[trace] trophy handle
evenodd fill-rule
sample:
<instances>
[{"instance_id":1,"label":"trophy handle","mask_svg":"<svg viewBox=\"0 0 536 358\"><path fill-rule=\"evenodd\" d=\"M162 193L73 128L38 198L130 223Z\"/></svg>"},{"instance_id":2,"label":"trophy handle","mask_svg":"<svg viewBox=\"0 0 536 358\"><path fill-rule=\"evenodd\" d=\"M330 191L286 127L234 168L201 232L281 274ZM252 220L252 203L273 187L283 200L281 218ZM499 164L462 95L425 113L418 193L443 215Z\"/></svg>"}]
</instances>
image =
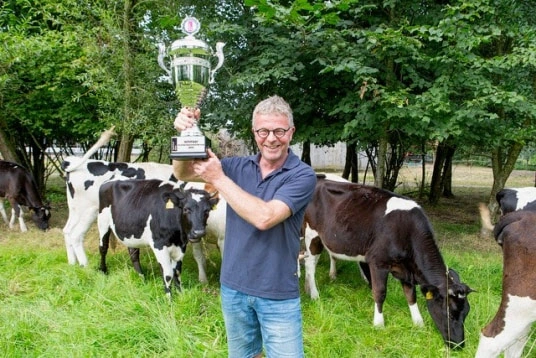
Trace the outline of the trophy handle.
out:
<instances>
[{"instance_id":1,"label":"trophy handle","mask_svg":"<svg viewBox=\"0 0 536 358\"><path fill-rule=\"evenodd\" d=\"M170 70L166 67L164 62L164 58L166 54L166 48L165 44L161 43L157 46L159 46L158 63L163 70L168 74L169 78L169 82L172 83L171 75L172 77L172 75Z\"/></svg>"},{"instance_id":2,"label":"trophy handle","mask_svg":"<svg viewBox=\"0 0 536 358\"><path fill-rule=\"evenodd\" d=\"M218 42L217 44L216 42L216 57L218 58L218 62L215 68L211 71L210 76L209 83L213 83L214 81L214 76L217 70L223 65L224 59L223 48L226 44L222 42Z\"/></svg>"}]
</instances>

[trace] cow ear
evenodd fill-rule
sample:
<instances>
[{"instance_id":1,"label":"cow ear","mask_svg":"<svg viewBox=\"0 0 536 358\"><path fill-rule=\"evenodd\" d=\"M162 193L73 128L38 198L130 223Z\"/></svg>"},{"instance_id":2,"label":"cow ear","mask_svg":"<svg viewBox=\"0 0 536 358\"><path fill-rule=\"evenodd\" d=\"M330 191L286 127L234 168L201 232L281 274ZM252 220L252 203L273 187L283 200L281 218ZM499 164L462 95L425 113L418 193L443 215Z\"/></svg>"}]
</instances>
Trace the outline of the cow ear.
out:
<instances>
[{"instance_id":1,"label":"cow ear","mask_svg":"<svg viewBox=\"0 0 536 358\"><path fill-rule=\"evenodd\" d=\"M182 208L182 203L181 199L183 198L181 194L180 198L175 192L166 192L162 194L163 203L164 201L165 205L165 209L172 209L176 207Z\"/></svg>"},{"instance_id":2,"label":"cow ear","mask_svg":"<svg viewBox=\"0 0 536 358\"><path fill-rule=\"evenodd\" d=\"M209 202L212 208L212 210L215 210L216 209L216 205L217 205L219 201L219 197L211 197L210 201Z\"/></svg>"},{"instance_id":3,"label":"cow ear","mask_svg":"<svg viewBox=\"0 0 536 358\"><path fill-rule=\"evenodd\" d=\"M427 301L435 299L439 294L437 287L430 285L423 285L425 286L421 286L421 290Z\"/></svg>"}]
</instances>

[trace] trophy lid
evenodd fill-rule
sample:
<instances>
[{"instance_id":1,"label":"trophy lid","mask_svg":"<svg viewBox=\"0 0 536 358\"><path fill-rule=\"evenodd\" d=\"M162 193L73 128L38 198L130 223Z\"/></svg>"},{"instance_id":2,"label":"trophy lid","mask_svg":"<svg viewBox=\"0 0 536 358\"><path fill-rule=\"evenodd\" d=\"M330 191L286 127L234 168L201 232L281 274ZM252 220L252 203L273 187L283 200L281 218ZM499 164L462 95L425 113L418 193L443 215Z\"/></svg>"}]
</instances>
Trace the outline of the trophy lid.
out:
<instances>
[{"instance_id":1,"label":"trophy lid","mask_svg":"<svg viewBox=\"0 0 536 358\"><path fill-rule=\"evenodd\" d=\"M207 43L192 36L186 36L185 38L179 39L174 41L171 46L169 50L173 52L174 50L186 48L187 49L203 49L207 51L208 52L210 52L210 48Z\"/></svg>"}]
</instances>

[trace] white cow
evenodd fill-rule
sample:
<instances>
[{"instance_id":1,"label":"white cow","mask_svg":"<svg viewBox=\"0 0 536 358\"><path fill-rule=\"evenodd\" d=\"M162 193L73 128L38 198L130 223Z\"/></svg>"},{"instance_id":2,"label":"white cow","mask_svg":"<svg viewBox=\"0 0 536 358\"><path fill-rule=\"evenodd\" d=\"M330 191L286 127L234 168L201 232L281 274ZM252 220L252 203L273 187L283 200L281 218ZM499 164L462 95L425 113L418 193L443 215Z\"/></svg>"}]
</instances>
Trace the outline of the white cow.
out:
<instances>
[{"instance_id":1,"label":"white cow","mask_svg":"<svg viewBox=\"0 0 536 358\"><path fill-rule=\"evenodd\" d=\"M141 163L110 162L99 160L93 160L89 159L99 148L107 143L113 134L111 130L105 132L94 146L82 157L76 157L72 156L65 158L62 167L65 171L67 198L69 213L68 219L63 229L68 261L71 264L88 265L88 261L83 244L86 234L97 217L99 205L99 189L102 184L111 180L147 179L174 180L172 165L149 162ZM222 251L225 231L225 222L226 202L221 197L219 203L210 215L207 226L207 236L215 236ZM206 259L200 242L192 244L193 253L199 270L199 281L203 283L208 282L206 274ZM187 188L195 187L203 190L205 183L188 183Z\"/></svg>"}]
</instances>

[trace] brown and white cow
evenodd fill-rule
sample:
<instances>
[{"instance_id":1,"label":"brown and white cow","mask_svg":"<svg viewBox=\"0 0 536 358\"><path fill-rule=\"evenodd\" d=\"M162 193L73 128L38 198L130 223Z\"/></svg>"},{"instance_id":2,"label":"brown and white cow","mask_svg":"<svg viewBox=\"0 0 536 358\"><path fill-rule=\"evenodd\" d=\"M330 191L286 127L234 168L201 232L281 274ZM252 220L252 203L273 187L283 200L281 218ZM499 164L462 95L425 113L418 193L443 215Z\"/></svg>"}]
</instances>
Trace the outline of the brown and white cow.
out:
<instances>
[{"instance_id":1,"label":"brown and white cow","mask_svg":"<svg viewBox=\"0 0 536 358\"><path fill-rule=\"evenodd\" d=\"M503 262L502 296L500 305L496 314L492 321L482 330L476 356L478 358L490 358L499 356L502 351L507 358L521 357L525 345L528 339L532 323L536 321L536 212L526 211L517 211L502 216L494 229L494 235L497 241L502 242Z\"/></svg>"},{"instance_id":2,"label":"brown and white cow","mask_svg":"<svg viewBox=\"0 0 536 358\"><path fill-rule=\"evenodd\" d=\"M457 273L447 268L435 240L430 222L421 207L414 201L391 192L370 186L326 180L319 176L312 201L306 209L304 223L306 227L305 238L307 254L305 261L306 274L305 281L305 290L314 299L319 297L314 277L316 263L323 247L336 259L367 262L370 273L370 282L375 303L373 325L384 326L383 305L386 295L388 273L390 273L401 282L410 310L414 324L423 326L423 320L417 305L416 294L416 285L420 285L422 293L424 294L429 312L445 342L453 347L464 347L464 322L470 308L467 296L472 290L465 284L461 283Z\"/></svg>"},{"instance_id":3,"label":"brown and white cow","mask_svg":"<svg viewBox=\"0 0 536 358\"><path fill-rule=\"evenodd\" d=\"M21 232L27 232L27 227L24 221L22 207L28 207L32 213L32 219L39 229L46 230L49 228L49 221L51 213L49 204L44 204L32 175L27 169L16 163L2 160L0 160L0 214L6 223L8 223L11 229L14 227L15 221L18 217ZM12 209L12 215L9 222L4 208L3 201L5 197L9 201Z\"/></svg>"},{"instance_id":4,"label":"brown and white cow","mask_svg":"<svg viewBox=\"0 0 536 358\"><path fill-rule=\"evenodd\" d=\"M86 234L97 217L99 205L99 188L103 183L113 180L152 179L176 181L173 175L173 169L171 165L151 162L134 163L116 162L89 159L99 148L107 143L113 134L113 130L108 130L102 134L98 142L87 151L83 157L67 157L62 164L65 173L68 209L69 209L68 219L63 229L68 261L72 265L88 266L88 262L83 243ZM219 243L223 244L225 229L226 202L221 198L217 208L211 212L207 225L207 235L217 237ZM201 243L197 242L192 244L193 255L198 266L200 282L204 283L208 282L206 271L206 262ZM187 188L193 188L204 189L204 183L188 183Z\"/></svg>"},{"instance_id":5,"label":"brown and white cow","mask_svg":"<svg viewBox=\"0 0 536 358\"><path fill-rule=\"evenodd\" d=\"M210 196L206 191L197 189L184 189L184 185L176 183L157 180L127 180L125 181L112 181L102 184L99 191L99 203L98 226L100 241L99 249L101 256L100 270L107 273L106 256L109 244L109 237L112 232L129 249L134 267L139 274L143 275L139 260L139 248L148 246L152 249L161 268L164 283L165 293L171 296L171 286L173 282L180 291L181 286L180 277L182 269L182 262L188 242L199 242L204 235L210 211L217 204L218 199ZM137 255L132 255L132 249L136 249Z\"/></svg>"}]
</instances>

